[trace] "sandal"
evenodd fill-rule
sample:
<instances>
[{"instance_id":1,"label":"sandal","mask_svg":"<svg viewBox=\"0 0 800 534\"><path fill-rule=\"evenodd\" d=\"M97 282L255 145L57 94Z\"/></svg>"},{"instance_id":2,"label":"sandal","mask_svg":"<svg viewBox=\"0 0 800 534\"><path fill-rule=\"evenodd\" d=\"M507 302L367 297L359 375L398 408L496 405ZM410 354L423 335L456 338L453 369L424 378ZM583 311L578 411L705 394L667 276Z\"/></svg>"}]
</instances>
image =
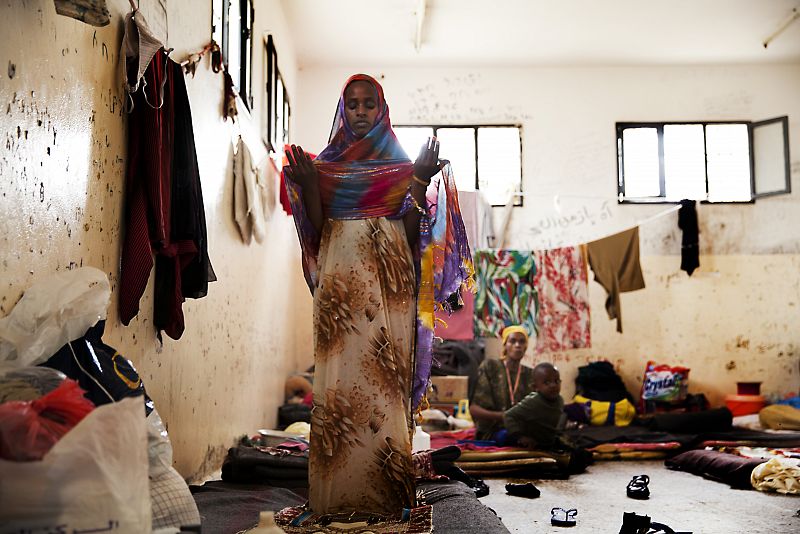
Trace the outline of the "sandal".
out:
<instances>
[{"instance_id":1,"label":"sandal","mask_svg":"<svg viewBox=\"0 0 800 534\"><path fill-rule=\"evenodd\" d=\"M650 493L648 486L649 482L649 477L646 475L638 475L633 477L627 486L627 496L634 499L643 500L649 499Z\"/></svg>"},{"instance_id":2,"label":"sandal","mask_svg":"<svg viewBox=\"0 0 800 534\"><path fill-rule=\"evenodd\" d=\"M560 507L556 507L551 509L551 526L571 527L576 525L576 521L575 517L577 514L577 509L572 509L566 510Z\"/></svg>"},{"instance_id":3,"label":"sandal","mask_svg":"<svg viewBox=\"0 0 800 534\"><path fill-rule=\"evenodd\" d=\"M505 485L506 492L510 495L531 498L536 498L540 497L540 491L531 481L526 483L509 483Z\"/></svg>"}]
</instances>

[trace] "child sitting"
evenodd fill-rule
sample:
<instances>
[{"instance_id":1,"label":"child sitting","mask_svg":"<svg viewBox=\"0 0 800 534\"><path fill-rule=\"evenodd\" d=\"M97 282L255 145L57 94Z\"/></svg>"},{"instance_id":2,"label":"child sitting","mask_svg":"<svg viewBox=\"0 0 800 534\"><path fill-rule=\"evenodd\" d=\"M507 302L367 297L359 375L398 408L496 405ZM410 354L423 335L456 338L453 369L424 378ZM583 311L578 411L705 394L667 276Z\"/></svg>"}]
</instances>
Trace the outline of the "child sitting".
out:
<instances>
[{"instance_id":1,"label":"child sitting","mask_svg":"<svg viewBox=\"0 0 800 534\"><path fill-rule=\"evenodd\" d=\"M553 447L559 434L563 413L564 402L560 394L561 385L560 372L550 363L540 363L534 369L534 392L529 394L518 403L504 412L504 425L510 437L515 440L518 445L531 448L546 449Z\"/></svg>"}]
</instances>

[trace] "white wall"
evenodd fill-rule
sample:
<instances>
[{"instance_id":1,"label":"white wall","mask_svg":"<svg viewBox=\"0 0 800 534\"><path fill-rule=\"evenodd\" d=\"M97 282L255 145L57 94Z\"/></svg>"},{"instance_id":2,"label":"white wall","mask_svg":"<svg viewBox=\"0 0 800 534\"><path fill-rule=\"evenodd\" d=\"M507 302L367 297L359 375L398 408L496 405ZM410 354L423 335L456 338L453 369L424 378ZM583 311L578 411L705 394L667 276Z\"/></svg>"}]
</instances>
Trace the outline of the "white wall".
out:
<instances>
[{"instance_id":1,"label":"white wall","mask_svg":"<svg viewBox=\"0 0 800 534\"><path fill-rule=\"evenodd\" d=\"M101 29L56 14L51 1L39 0L22 3L5 3L0 9L0 58L4 64L0 72L0 130L4 138L0 168L0 281L0 315L7 315L28 285L74 265L93 265L108 273L113 289L105 340L134 362L171 435L177 468L186 478L197 479L216 469L236 437L276 423L277 407L283 403L284 379L297 369L291 301L308 296L300 269L299 252L293 222L277 207L269 217L264 244L242 244L232 216L231 143L240 131L251 141L251 150L259 155L263 78L262 33L273 31L289 93L296 87L296 62L279 0L259 0L256 4L253 89L258 96L252 115L242 108L236 124L221 120L223 79L211 71L207 57L198 67L195 77L186 79L190 102L208 225L209 254L219 281L210 284L208 297L185 302L186 331L178 342L166 338L159 347L152 325L152 279L140 304L140 312L128 328L120 325L117 314L119 252L124 231L123 215L126 165L126 117L122 110L121 71L117 62L122 38L122 18L130 6L125 0L110 1L111 24ZM171 57L181 60L210 41L211 2L168 1L169 46L176 48ZM160 14L154 3L142 2L143 10L154 28ZM13 79L7 74L7 64L15 65Z\"/></svg>"},{"instance_id":2,"label":"white wall","mask_svg":"<svg viewBox=\"0 0 800 534\"><path fill-rule=\"evenodd\" d=\"M621 206L616 203L615 121L754 120L789 115L793 190L800 188L800 65L744 66L672 67L417 69L363 69L383 83L394 124L469 124L520 123L523 129L523 189L529 194L523 207L514 209L507 248L536 249L583 243L629 227L670 206ZM598 284L590 283L593 348L546 356L560 365L568 395L577 365L602 356L615 362L632 391L638 391L645 361L649 358L692 366L691 390L704 392L716 403L734 390L736 380L764 380L764 392L781 395L799 390L800 336L796 328L800 314L800 197L796 192L788 196L763 199L752 205L700 205L701 270L689 279L680 269L680 234L675 213L641 226L642 262L648 289L622 296L625 333L617 335L603 308L604 293ZM335 68L311 67L300 70L295 139L313 152L324 146L342 82L354 71ZM502 209L495 209L495 220L502 218ZM557 210L553 195L559 195Z\"/></svg>"}]
</instances>

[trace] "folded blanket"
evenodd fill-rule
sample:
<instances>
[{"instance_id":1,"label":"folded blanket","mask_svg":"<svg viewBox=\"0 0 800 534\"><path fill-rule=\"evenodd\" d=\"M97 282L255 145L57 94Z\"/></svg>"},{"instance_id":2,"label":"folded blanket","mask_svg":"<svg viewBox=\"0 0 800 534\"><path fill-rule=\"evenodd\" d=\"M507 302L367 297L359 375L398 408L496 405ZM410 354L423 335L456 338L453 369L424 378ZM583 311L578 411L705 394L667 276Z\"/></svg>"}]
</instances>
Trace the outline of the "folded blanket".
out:
<instances>
[{"instance_id":1,"label":"folded blanket","mask_svg":"<svg viewBox=\"0 0 800 534\"><path fill-rule=\"evenodd\" d=\"M222 467L222 480L226 482L243 483L267 483L274 486L287 488L308 487L308 453L291 451L268 447L251 447L243 445L239 445L229 450Z\"/></svg>"},{"instance_id":2,"label":"folded blanket","mask_svg":"<svg viewBox=\"0 0 800 534\"><path fill-rule=\"evenodd\" d=\"M685 452L665 461L665 465L670 469L683 471L724 482L737 489L752 489L751 478L752 471L764 461L760 459L752 459L722 452L705 450L693 450Z\"/></svg>"},{"instance_id":3,"label":"folded blanket","mask_svg":"<svg viewBox=\"0 0 800 534\"><path fill-rule=\"evenodd\" d=\"M775 457L753 469L751 476L751 482L754 487L761 491L775 491L785 494L800 494L800 460L796 459L784 458Z\"/></svg>"}]
</instances>

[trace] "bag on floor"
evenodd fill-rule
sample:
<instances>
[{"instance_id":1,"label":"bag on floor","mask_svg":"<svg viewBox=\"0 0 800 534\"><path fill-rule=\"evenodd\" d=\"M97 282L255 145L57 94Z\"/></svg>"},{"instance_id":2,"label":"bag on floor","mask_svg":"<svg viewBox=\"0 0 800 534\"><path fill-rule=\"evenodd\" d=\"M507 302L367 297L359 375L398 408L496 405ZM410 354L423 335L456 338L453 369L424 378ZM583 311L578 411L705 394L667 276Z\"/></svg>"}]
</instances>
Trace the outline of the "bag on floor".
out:
<instances>
[{"instance_id":1,"label":"bag on floor","mask_svg":"<svg viewBox=\"0 0 800 534\"><path fill-rule=\"evenodd\" d=\"M94 405L83 396L83 391L74 380L65 379L57 388L41 397L31 401L10 401L0 404L0 458L13 461L25 462L40 460L52 447L90 412L94 409Z\"/></svg>"},{"instance_id":2,"label":"bag on floor","mask_svg":"<svg viewBox=\"0 0 800 534\"><path fill-rule=\"evenodd\" d=\"M592 426L626 426L630 425L636 415L636 410L632 403L626 398L616 402L594 400L576 394L572 402L585 405L589 407L589 421Z\"/></svg>"},{"instance_id":3,"label":"bag on floor","mask_svg":"<svg viewBox=\"0 0 800 534\"><path fill-rule=\"evenodd\" d=\"M149 414L154 405L147 395L141 379L133 364L115 349L101 341L106 321L100 321L81 336L60 347L42 366L58 370L79 383L86 392L85 396L97 406L117 401L127 397L145 396L145 415Z\"/></svg>"},{"instance_id":4,"label":"bag on floor","mask_svg":"<svg viewBox=\"0 0 800 534\"><path fill-rule=\"evenodd\" d=\"M688 378L690 369L682 366L659 365L652 361L647 362L641 392L641 399L642 407L648 401L653 401L673 403L679 403L686 399L688 391Z\"/></svg>"},{"instance_id":5,"label":"bag on floor","mask_svg":"<svg viewBox=\"0 0 800 534\"><path fill-rule=\"evenodd\" d=\"M151 532L151 514L148 469L146 423L142 416L143 400L140 396L96 408L57 442L39 462L15 462L0 459L0 534L18 534L22 532L111 532L117 534L138 534Z\"/></svg>"}]
</instances>

